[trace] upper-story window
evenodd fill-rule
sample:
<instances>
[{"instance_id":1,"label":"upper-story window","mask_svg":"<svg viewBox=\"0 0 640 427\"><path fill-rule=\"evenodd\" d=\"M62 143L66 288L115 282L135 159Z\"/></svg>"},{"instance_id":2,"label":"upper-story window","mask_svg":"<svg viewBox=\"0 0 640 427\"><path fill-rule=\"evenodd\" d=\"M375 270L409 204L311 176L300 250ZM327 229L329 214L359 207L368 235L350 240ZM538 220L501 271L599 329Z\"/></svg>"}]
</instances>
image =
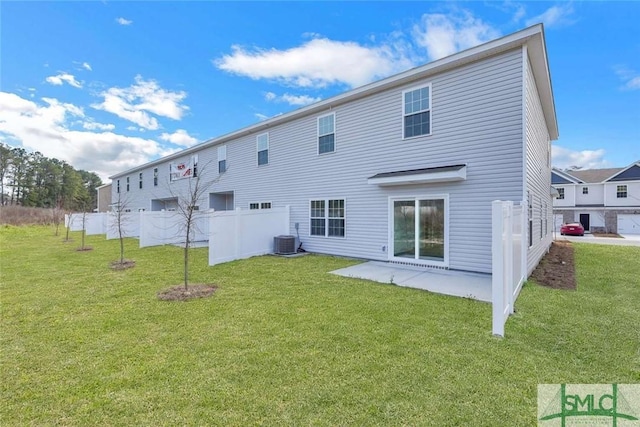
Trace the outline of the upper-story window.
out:
<instances>
[{"instance_id":1,"label":"upper-story window","mask_svg":"<svg viewBox=\"0 0 640 427\"><path fill-rule=\"evenodd\" d=\"M119 193L120 193L120 180L117 180L116 185L116 192Z\"/></svg>"},{"instance_id":2,"label":"upper-story window","mask_svg":"<svg viewBox=\"0 0 640 427\"><path fill-rule=\"evenodd\" d=\"M318 153L321 154L335 151L335 114L332 113L328 115L322 116L318 118Z\"/></svg>"},{"instance_id":3,"label":"upper-story window","mask_svg":"<svg viewBox=\"0 0 640 427\"><path fill-rule=\"evenodd\" d=\"M158 186L158 168L154 168L153 173L153 184L154 186Z\"/></svg>"},{"instance_id":4,"label":"upper-story window","mask_svg":"<svg viewBox=\"0 0 640 427\"><path fill-rule=\"evenodd\" d=\"M582 194L584 195L588 195L589 193L589 188L587 187L582 187Z\"/></svg>"},{"instance_id":5,"label":"upper-story window","mask_svg":"<svg viewBox=\"0 0 640 427\"><path fill-rule=\"evenodd\" d=\"M562 200L565 199L565 189L563 188L557 188L558 194L559 194L557 198L558 200Z\"/></svg>"},{"instance_id":6,"label":"upper-story window","mask_svg":"<svg viewBox=\"0 0 640 427\"><path fill-rule=\"evenodd\" d=\"M226 172L227 168L226 157L226 145L223 145L218 147L217 151L218 165L218 169L219 173L223 173Z\"/></svg>"},{"instance_id":7,"label":"upper-story window","mask_svg":"<svg viewBox=\"0 0 640 427\"><path fill-rule=\"evenodd\" d=\"M405 91L403 93L403 138L409 138L422 135L429 135L431 132L431 85Z\"/></svg>"},{"instance_id":8,"label":"upper-story window","mask_svg":"<svg viewBox=\"0 0 640 427\"><path fill-rule=\"evenodd\" d=\"M142 189L143 187L143 174L141 171L139 174L139 189Z\"/></svg>"},{"instance_id":9,"label":"upper-story window","mask_svg":"<svg viewBox=\"0 0 640 427\"><path fill-rule=\"evenodd\" d=\"M129 192L130 190L130 177L126 177L126 191Z\"/></svg>"},{"instance_id":10,"label":"upper-story window","mask_svg":"<svg viewBox=\"0 0 640 427\"><path fill-rule=\"evenodd\" d=\"M627 185L617 185L616 196L618 198L627 198Z\"/></svg>"},{"instance_id":11,"label":"upper-story window","mask_svg":"<svg viewBox=\"0 0 640 427\"><path fill-rule=\"evenodd\" d=\"M269 160L269 133L265 133L257 136L257 151L258 165L264 165L268 164Z\"/></svg>"}]
</instances>

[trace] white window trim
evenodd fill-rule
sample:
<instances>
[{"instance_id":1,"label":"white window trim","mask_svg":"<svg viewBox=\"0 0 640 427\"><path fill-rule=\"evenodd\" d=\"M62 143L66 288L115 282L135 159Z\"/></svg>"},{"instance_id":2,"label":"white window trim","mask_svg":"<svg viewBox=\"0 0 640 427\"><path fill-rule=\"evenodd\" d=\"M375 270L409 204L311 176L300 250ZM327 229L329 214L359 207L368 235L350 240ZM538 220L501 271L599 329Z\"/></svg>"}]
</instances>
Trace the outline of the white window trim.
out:
<instances>
[{"instance_id":1,"label":"white window trim","mask_svg":"<svg viewBox=\"0 0 640 427\"><path fill-rule=\"evenodd\" d=\"M347 197L318 197L316 198L310 198L308 201L308 235L310 238L333 239L337 239L342 240L347 238ZM344 200L344 217L341 219L344 219L344 236L329 236L329 200ZM316 235L311 234L311 201L325 201L324 211L325 227L325 232L324 236Z\"/></svg>"},{"instance_id":2,"label":"white window trim","mask_svg":"<svg viewBox=\"0 0 640 427\"><path fill-rule=\"evenodd\" d=\"M316 148L318 156L328 155L337 152L337 130L336 115L334 111L333 113L325 114L317 117L317 125ZM334 143L334 147L333 151L322 153L320 153L320 149L319 138L322 136L329 135L329 133L320 135L320 121L321 119L329 116L333 116L333 127Z\"/></svg>"},{"instance_id":3,"label":"white window trim","mask_svg":"<svg viewBox=\"0 0 640 427\"><path fill-rule=\"evenodd\" d=\"M449 193L443 194L425 194L417 195L397 196L389 197L388 206L388 247L387 245L388 260L393 261L413 264L428 265L449 268L449 223L450 219L449 200ZM393 221L394 215L394 201L412 201L416 202L420 200L437 200L439 199L444 200L444 207L445 211L444 220L444 257L443 261L403 258L394 256L394 225ZM418 230L418 223L416 220L416 235ZM416 245L419 243L416 239Z\"/></svg>"},{"instance_id":4,"label":"white window trim","mask_svg":"<svg viewBox=\"0 0 640 427\"><path fill-rule=\"evenodd\" d=\"M615 191L616 195L616 199L625 199L629 197L629 186L626 184L616 184L616 188ZM617 194L623 192L618 190L619 187L624 187L624 191L625 195L623 198Z\"/></svg>"},{"instance_id":5,"label":"white window trim","mask_svg":"<svg viewBox=\"0 0 640 427\"><path fill-rule=\"evenodd\" d=\"M402 91L402 96L401 100L402 104L401 129L402 135L402 140L409 140L417 138L431 136L433 133L433 109L432 104L433 99L432 82L427 84L413 87ZM429 106L428 110L422 110L418 112L410 113L413 115L421 112L428 111L430 112L430 125L428 134L419 135L410 137L405 137L405 132L404 119L406 115L405 110L405 94L425 87L429 87Z\"/></svg>"},{"instance_id":6,"label":"white window trim","mask_svg":"<svg viewBox=\"0 0 640 427\"><path fill-rule=\"evenodd\" d=\"M226 144L217 147L217 163L218 167L217 169L219 174L221 173L219 169L219 165L221 161L225 161L225 170L223 173L227 171L228 169L228 163L226 162L227 158L227 148Z\"/></svg>"},{"instance_id":7,"label":"white window trim","mask_svg":"<svg viewBox=\"0 0 640 427\"><path fill-rule=\"evenodd\" d=\"M265 132L256 136L256 162L257 166L265 166L269 165L270 139L269 132ZM265 136L266 136L266 140L267 146L266 145L267 157L267 163L263 164L259 164L259 155L260 151L264 151L265 150L260 150L259 143L259 138Z\"/></svg>"},{"instance_id":8,"label":"white window trim","mask_svg":"<svg viewBox=\"0 0 640 427\"><path fill-rule=\"evenodd\" d=\"M248 209L251 210L269 210L273 208L273 203L270 201L259 201L257 202L249 202L248 205ZM271 207L269 208L264 208L263 209L262 204L266 204L264 203L269 203ZM251 205L253 204L257 204L259 208L255 209L251 209Z\"/></svg>"}]
</instances>

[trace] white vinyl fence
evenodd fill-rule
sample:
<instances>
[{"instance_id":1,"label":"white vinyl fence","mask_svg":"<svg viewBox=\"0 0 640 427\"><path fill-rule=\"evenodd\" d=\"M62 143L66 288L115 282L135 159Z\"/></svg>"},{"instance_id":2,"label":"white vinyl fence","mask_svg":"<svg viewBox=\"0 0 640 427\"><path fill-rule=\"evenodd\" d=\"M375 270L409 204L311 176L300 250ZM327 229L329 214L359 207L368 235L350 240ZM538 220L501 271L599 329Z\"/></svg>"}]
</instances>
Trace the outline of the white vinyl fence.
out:
<instances>
[{"instance_id":1,"label":"white vinyl fence","mask_svg":"<svg viewBox=\"0 0 640 427\"><path fill-rule=\"evenodd\" d=\"M168 244L184 244L186 229L184 216L175 211L147 211L141 212L140 221L140 247L158 246ZM204 242L209 240L209 223L213 211L195 211L194 218L190 235L190 242Z\"/></svg>"},{"instance_id":2,"label":"white vinyl fence","mask_svg":"<svg viewBox=\"0 0 640 427\"><path fill-rule=\"evenodd\" d=\"M289 206L262 210L244 210L238 209L234 211L217 211L213 213L210 223L209 256L209 266L234 260L272 253L273 249L273 240L275 236L290 234L290 221Z\"/></svg>"},{"instance_id":3,"label":"white vinyl fence","mask_svg":"<svg viewBox=\"0 0 640 427\"><path fill-rule=\"evenodd\" d=\"M140 212L122 212L121 224L123 233L123 237L138 237L140 233ZM119 239L119 234L116 214L112 212L107 213L106 238L109 239Z\"/></svg>"},{"instance_id":4,"label":"white vinyl fence","mask_svg":"<svg viewBox=\"0 0 640 427\"><path fill-rule=\"evenodd\" d=\"M526 277L526 246L527 242L526 235L526 206L524 202L516 205L511 201L493 201L492 206L492 294L493 318L492 327L494 335L504 336L504 326L509 315L514 313L514 304Z\"/></svg>"},{"instance_id":5,"label":"white vinyl fence","mask_svg":"<svg viewBox=\"0 0 640 427\"><path fill-rule=\"evenodd\" d=\"M87 235L97 235L106 233L107 218L105 213L85 213L85 230ZM70 227L70 231L82 231L83 227L83 213L73 213L71 214L65 214L65 227Z\"/></svg>"}]
</instances>

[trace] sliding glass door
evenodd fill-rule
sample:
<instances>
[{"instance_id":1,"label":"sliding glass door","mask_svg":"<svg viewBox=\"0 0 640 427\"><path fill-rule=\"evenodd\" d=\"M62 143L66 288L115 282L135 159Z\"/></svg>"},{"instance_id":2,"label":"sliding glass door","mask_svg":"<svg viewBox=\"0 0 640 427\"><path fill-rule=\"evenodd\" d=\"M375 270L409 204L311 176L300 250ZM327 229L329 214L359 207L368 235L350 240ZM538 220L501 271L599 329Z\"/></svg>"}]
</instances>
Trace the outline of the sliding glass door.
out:
<instances>
[{"instance_id":1,"label":"sliding glass door","mask_svg":"<svg viewBox=\"0 0 640 427\"><path fill-rule=\"evenodd\" d=\"M392 200L392 213L393 217L392 234L393 257L397 259L418 260L426 262L444 263L446 259L446 198L426 198L398 199Z\"/></svg>"}]
</instances>

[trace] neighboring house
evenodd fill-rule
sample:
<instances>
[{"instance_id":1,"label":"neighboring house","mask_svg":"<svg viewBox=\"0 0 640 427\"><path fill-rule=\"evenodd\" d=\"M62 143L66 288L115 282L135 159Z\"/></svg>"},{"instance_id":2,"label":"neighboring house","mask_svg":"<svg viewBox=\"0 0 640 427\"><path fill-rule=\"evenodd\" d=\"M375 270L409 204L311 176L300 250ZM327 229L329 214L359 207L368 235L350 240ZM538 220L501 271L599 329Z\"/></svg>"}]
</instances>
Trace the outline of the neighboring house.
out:
<instances>
[{"instance_id":1,"label":"neighboring house","mask_svg":"<svg viewBox=\"0 0 640 427\"><path fill-rule=\"evenodd\" d=\"M542 24L524 30L250 126L130 170L112 175L114 201L118 192L128 192L133 210L175 210L177 194L185 191L196 172L205 183L217 179L199 202L199 209L265 209L290 205L290 234L299 236L307 251L486 273L491 273L492 200L528 201L529 226L523 231L528 242L528 271L533 269L552 242L552 217L550 143L559 137Z\"/></svg>"},{"instance_id":2,"label":"neighboring house","mask_svg":"<svg viewBox=\"0 0 640 427\"><path fill-rule=\"evenodd\" d=\"M111 210L112 196L112 185L111 183L105 184L97 188L97 212L107 212Z\"/></svg>"},{"instance_id":3,"label":"neighboring house","mask_svg":"<svg viewBox=\"0 0 640 427\"><path fill-rule=\"evenodd\" d=\"M629 234L640 234L640 160L624 168L618 168L564 171L553 168L552 173L552 184L560 194L554 201L554 215L556 227L561 223L580 222L587 231Z\"/></svg>"}]
</instances>

